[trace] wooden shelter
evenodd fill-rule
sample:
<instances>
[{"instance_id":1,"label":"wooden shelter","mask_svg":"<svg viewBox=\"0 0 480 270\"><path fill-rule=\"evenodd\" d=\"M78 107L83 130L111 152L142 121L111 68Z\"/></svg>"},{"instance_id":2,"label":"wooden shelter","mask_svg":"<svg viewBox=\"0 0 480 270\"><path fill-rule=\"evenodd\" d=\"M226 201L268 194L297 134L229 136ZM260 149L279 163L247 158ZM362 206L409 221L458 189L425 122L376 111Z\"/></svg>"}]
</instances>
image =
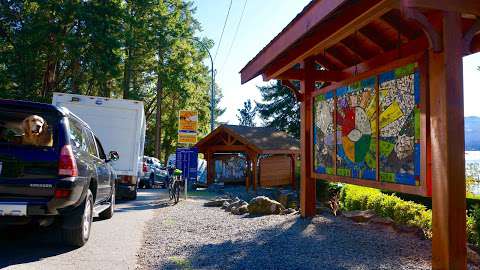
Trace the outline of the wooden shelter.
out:
<instances>
[{"instance_id":1,"label":"wooden shelter","mask_svg":"<svg viewBox=\"0 0 480 270\"><path fill-rule=\"evenodd\" d=\"M295 187L295 160L300 155L299 143L296 139L290 136L286 133L272 128L264 127L252 127L233 125L221 125L195 145L205 157L207 161L207 183L212 184L214 180L215 166L215 159L213 155L223 153L244 153L247 157L247 164L246 185L247 191L252 184L255 191L258 184L266 186L274 186L287 184L285 181ZM285 165L285 157L289 158L288 168L278 168ZM260 182L259 179L259 169L260 171Z\"/></svg>"},{"instance_id":2,"label":"wooden shelter","mask_svg":"<svg viewBox=\"0 0 480 270\"><path fill-rule=\"evenodd\" d=\"M304 217L315 215L315 179L338 181L433 197L433 230L432 269L466 269L466 244L464 134L462 57L480 51L480 0L314 0L241 70L242 84L262 74L264 80L277 79L291 89L301 104L301 212ZM406 123L411 123L400 130L395 128ZM299 90L292 81L301 81ZM410 116L403 114L407 110Z\"/></svg>"}]
</instances>

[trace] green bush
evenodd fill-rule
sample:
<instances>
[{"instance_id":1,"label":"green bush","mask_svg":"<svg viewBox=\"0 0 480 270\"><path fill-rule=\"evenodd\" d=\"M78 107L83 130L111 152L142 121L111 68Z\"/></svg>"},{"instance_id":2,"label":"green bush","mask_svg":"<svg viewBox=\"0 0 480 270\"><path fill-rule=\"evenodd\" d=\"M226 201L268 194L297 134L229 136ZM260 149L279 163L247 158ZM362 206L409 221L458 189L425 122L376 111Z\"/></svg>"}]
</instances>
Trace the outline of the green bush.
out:
<instances>
[{"instance_id":1,"label":"green bush","mask_svg":"<svg viewBox=\"0 0 480 270\"><path fill-rule=\"evenodd\" d=\"M374 210L377 215L391 218L395 223L405 225L421 228L427 238L431 238L432 234L432 211L428 209L424 205L409 201L402 200L394 194L383 194L380 190L352 185L344 185L340 192L340 198L342 209L347 211L360 210ZM467 216L467 234L468 242L478 247L480 246L480 207L475 205Z\"/></svg>"}]
</instances>

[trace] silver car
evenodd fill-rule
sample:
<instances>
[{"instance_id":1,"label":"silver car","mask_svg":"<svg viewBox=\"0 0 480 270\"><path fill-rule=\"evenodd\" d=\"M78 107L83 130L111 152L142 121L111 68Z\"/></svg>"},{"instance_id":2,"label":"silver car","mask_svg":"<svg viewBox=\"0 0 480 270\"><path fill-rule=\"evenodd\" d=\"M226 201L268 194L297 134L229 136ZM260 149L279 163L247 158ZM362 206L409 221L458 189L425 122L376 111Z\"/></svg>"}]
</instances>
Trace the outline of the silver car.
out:
<instances>
[{"instance_id":1,"label":"silver car","mask_svg":"<svg viewBox=\"0 0 480 270\"><path fill-rule=\"evenodd\" d=\"M140 181L139 186L141 188L152 188L156 185L161 185L164 189L166 186L166 182L168 175L167 170L163 167L158 159L153 157L144 156L143 160L144 164L144 174Z\"/></svg>"}]
</instances>

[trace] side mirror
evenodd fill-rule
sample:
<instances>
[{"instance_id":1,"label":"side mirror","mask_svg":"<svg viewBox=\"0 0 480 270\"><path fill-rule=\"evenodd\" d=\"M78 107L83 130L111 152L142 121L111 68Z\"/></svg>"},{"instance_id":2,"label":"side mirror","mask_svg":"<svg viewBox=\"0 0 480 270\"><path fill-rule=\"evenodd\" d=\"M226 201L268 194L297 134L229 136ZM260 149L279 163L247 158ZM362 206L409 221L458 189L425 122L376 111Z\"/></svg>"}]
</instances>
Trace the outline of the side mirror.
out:
<instances>
[{"instance_id":1,"label":"side mirror","mask_svg":"<svg viewBox=\"0 0 480 270\"><path fill-rule=\"evenodd\" d=\"M119 159L119 155L118 152L114 151L110 151L108 157L110 162L111 161L117 161Z\"/></svg>"}]
</instances>

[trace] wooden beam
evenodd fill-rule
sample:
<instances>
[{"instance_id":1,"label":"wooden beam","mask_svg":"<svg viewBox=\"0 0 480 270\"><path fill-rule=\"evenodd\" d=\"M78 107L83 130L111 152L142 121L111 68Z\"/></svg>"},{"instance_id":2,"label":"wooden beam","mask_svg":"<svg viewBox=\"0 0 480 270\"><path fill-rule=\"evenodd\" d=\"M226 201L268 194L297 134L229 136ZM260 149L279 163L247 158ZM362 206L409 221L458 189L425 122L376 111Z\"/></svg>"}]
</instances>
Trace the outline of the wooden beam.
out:
<instances>
[{"instance_id":1,"label":"wooden beam","mask_svg":"<svg viewBox=\"0 0 480 270\"><path fill-rule=\"evenodd\" d=\"M291 184L291 188L294 190L296 190L296 156L295 154L291 154L290 156L289 154L291 161L291 178L290 182Z\"/></svg>"},{"instance_id":2,"label":"wooden beam","mask_svg":"<svg viewBox=\"0 0 480 270\"><path fill-rule=\"evenodd\" d=\"M393 8L398 7L398 1L394 0L365 0L353 3L344 12L336 14L333 18L326 20L320 24L320 21L312 20L308 22L308 26L319 26L312 31L308 28L309 31L301 30L305 35L297 45L287 53L280 55L288 49L292 47L294 43L300 41L300 37L294 40L289 41L288 46L277 53L275 58L265 52L274 47L270 44L265 50L258 55L241 71L242 83L244 83L263 73L267 66L273 71L272 77L275 77L287 70L295 64L301 62L308 57L322 53L323 50L342 40L372 20L384 14ZM322 3L326 4L333 1L315 1L311 3ZM319 15L324 13L324 11L318 11ZM278 36L279 37L287 35L283 33ZM259 59L261 58L263 63Z\"/></svg>"},{"instance_id":3,"label":"wooden beam","mask_svg":"<svg viewBox=\"0 0 480 270\"><path fill-rule=\"evenodd\" d=\"M326 81L335 81L333 82L340 81L345 79L350 75L341 71L319 70L315 70L311 72L311 76L313 80L325 82ZM269 79L286 80L304 80L304 76L305 72L303 69L290 69L285 72L274 78Z\"/></svg>"},{"instance_id":4,"label":"wooden beam","mask_svg":"<svg viewBox=\"0 0 480 270\"><path fill-rule=\"evenodd\" d=\"M406 7L402 8L402 12L405 18L409 20L417 22L421 27L428 39L431 48L436 52L440 52L442 49L442 38L440 34L437 30L424 14L413 8Z\"/></svg>"},{"instance_id":5,"label":"wooden beam","mask_svg":"<svg viewBox=\"0 0 480 270\"><path fill-rule=\"evenodd\" d=\"M341 68L334 63L329 60L328 58L321 54L318 54L312 57L316 62L328 70L335 71L341 70Z\"/></svg>"},{"instance_id":6,"label":"wooden beam","mask_svg":"<svg viewBox=\"0 0 480 270\"><path fill-rule=\"evenodd\" d=\"M260 153L263 154L275 155L288 154L298 155L300 154L300 150L296 150L280 149L274 150L276 149L272 149L270 150L264 150Z\"/></svg>"},{"instance_id":7,"label":"wooden beam","mask_svg":"<svg viewBox=\"0 0 480 270\"><path fill-rule=\"evenodd\" d=\"M413 40L419 37L421 33L422 32L416 29L418 28L412 27L406 22L402 17L400 12L397 10L393 10L378 19L382 21L382 22L389 25L393 28L394 28L407 38L410 40Z\"/></svg>"},{"instance_id":8,"label":"wooden beam","mask_svg":"<svg viewBox=\"0 0 480 270\"><path fill-rule=\"evenodd\" d=\"M423 8L428 9L448 11L469 14L480 15L480 1L474 0L467 0L463 1L453 0L401 0L403 6L407 7L418 8Z\"/></svg>"},{"instance_id":9,"label":"wooden beam","mask_svg":"<svg viewBox=\"0 0 480 270\"><path fill-rule=\"evenodd\" d=\"M207 163L207 185L209 185L213 184L214 180L214 173L215 169L214 168L215 166L213 158L213 153L209 151L206 155Z\"/></svg>"},{"instance_id":10,"label":"wooden beam","mask_svg":"<svg viewBox=\"0 0 480 270\"><path fill-rule=\"evenodd\" d=\"M255 153L253 154L252 163L252 172L253 176L252 177L253 185L253 189L255 192L257 191L258 175L258 155L259 154Z\"/></svg>"},{"instance_id":11,"label":"wooden beam","mask_svg":"<svg viewBox=\"0 0 480 270\"><path fill-rule=\"evenodd\" d=\"M252 149L247 146L243 145L214 145L209 148L209 151L214 152L242 152L249 151Z\"/></svg>"},{"instance_id":12,"label":"wooden beam","mask_svg":"<svg viewBox=\"0 0 480 270\"><path fill-rule=\"evenodd\" d=\"M480 32L480 19L477 19L475 22L468 30L464 35L463 37L463 41L464 45L463 44L464 51L464 55L468 55L472 53L471 49L472 41L475 35L479 32Z\"/></svg>"},{"instance_id":13,"label":"wooden beam","mask_svg":"<svg viewBox=\"0 0 480 270\"><path fill-rule=\"evenodd\" d=\"M369 25L368 25L358 30L360 31L357 31L362 34L362 35L366 37L374 43L381 47L383 51L387 51L393 49L397 47L397 43L389 40L382 33L382 32L376 30L373 26Z\"/></svg>"},{"instance_id":14,"label":"wooden beam","mask_svg":"<svg viewBox=\"0 0 480 270\"><path fill-rule=\"evenodd\" d=\"M312 141L313 135L312 131L313 125L313 99L312 94L315 88L315 81L311 78L310 73L315 69L315 64L312 60L305 62L305 80L301 82L301 91L304 95L304 100L301 104L300 108L301 118L301 138L300 142L301 146L301 168L300 203L301 213L302 217L311 217L315 215L316 209L316 187L315 180L312 176L313 164L313 145Z\"/></svg>"},{"instance_id":15,"label":"wooden beam","mask_svg":"<svg viewBox=\"0 0 480 270\"><path fill-rule=\"evenodd\" d=\"M467 264L466 253L466 202L464 148L463 69L462 64L463 46L461 16L457 13L445 12L443 23L443 45L444 51L439 53L430 48L429 53L429 75L431 110L430 120L431 124L432 186L432 228L433 232L432 247L432 269L466 269Z\"/></svg>"}]
</instances>

